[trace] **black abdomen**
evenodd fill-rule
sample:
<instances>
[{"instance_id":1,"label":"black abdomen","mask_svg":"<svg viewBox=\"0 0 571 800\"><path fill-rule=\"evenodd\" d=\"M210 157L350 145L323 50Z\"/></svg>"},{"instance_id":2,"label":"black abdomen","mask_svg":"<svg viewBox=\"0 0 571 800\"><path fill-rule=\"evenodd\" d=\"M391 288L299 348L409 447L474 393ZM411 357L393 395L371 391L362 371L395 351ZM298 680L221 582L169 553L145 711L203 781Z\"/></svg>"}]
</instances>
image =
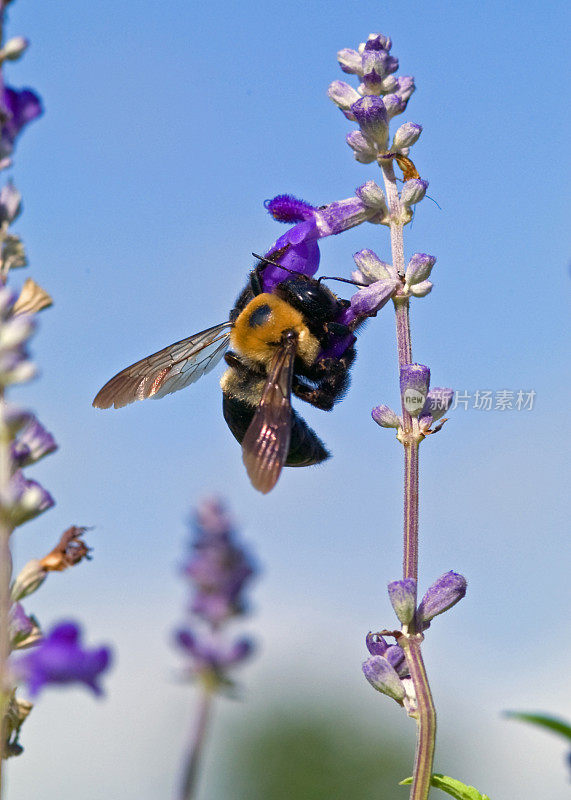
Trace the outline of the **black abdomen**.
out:
<instances>
[{"instance_id":1,"label":"black abdomen","mask_svg":"<svg viewBox=\"0 0 571 800\"><path fill-rule=\"evenodd\" d=\"M319 463L331 456L317 435L297 413L292 408L290 445L285 466L307 466ZM258 407L232 397L223 392L223 416L234 437L241 443Z\"/></svg>"}]
</instances>

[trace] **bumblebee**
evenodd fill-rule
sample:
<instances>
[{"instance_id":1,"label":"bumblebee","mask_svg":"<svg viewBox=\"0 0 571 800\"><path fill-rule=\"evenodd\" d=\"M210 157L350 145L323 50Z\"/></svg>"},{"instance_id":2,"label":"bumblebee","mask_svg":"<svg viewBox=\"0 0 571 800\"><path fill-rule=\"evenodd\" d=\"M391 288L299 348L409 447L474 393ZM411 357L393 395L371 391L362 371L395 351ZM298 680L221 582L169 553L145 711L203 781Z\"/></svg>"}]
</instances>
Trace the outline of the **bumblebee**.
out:
<instances>
[{"instance_id":1,"label":"bumblebee","mask_svg":"<svg viewBox=\"0 0 571 800\"><path fill-rule=\"evenodd\" d=\"M242 444L243 460L252 483L257 490L267 493L274 487L284 466L306 466L322 462L330 455L319 437L291 407L291 394L322 410L330 410L348 389L350 368L355 358L353 331L359 322L348 325L338 322L350 302L340 299L318 280L293 272L269 291L264 291L263 270L273 262L264 259L250 274L248 283L237 299L227 321L175 343L119 372L96 395L92 406L99 408L122 407L136 400L162 397L193 383L216 366L223 356L228 367L221 379L224 418L234 437Z\"/></svg>"}]
</instances>

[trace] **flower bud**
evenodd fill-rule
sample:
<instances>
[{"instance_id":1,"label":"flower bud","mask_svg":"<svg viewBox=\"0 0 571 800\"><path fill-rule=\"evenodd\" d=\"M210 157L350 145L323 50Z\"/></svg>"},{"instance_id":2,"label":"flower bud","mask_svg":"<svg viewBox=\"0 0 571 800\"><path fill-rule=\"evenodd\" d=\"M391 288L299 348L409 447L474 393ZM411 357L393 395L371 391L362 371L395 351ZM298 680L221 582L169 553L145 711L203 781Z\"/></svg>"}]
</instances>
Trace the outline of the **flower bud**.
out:
<instances>
[{"instance_id":1,"label":"flower bud","mask_svg":"<svg viewBox=\"0 0 571 800\"><path fill-rule=\"evenodd\" d=\"M427 280L414 285L410 286L410 293L417 297L423 297L429 294L433 288L433 284Z\"/></svg>"},{"instance_id":2,"label":"flower bud","mask_svg":"<svg viewBox=\"0 0 571 800\"><path fill-rule=\"evenodd\" d=\"M8 491L8 497L2 498L2 502L9 508L10 518L13 525L18 526L34 518L50 508L54 505L54 501L50 494L36 481L25 479L21 471L17 471L11 478Z\"/></svg>"},{"instance_id":3,"label":"flower bud","mask_svg":"<svg viewBox=\"0 0 571 800\"><path fill-rule=\"evenodd\" d=\"M389 51L392 46L392 42L391 38L383 34L377 33L373 33L368 36L367 42L363 44L363 51L372 50L378 51L382 50Z\"/></svg>"},{"instance_id":4,"label":"flower bud","mask_svg":"<svg viewBox=\"0 0 571 800\"><path fill-rule=\"evenodd\" d=\"M402 426L399 416L391 409L385 405L379 405L372 410L372 417L375 422L382 427L389 428L398 428Z\"/></svg>"},{"instance_id":5,"label":"flower bud","mask_svg":"<svg viewBox=\"0 0 571 800\"><path fill-rule=\"evenodd\" d=\"M33 418L32 414L12 404L0 404L0 432L6 432L11 438L22 428L30 422Z\"/></svg>"},{"instance_id":6,"label":"flower bud","mask_svg":"<svg viewBox=\"0 0 571 800\"><path fill-rule=\"evenodd\" d=\"M360 53L353 49L348 48L344 48L337 53L338 61L343 72L350 74L362 75L362 57Z\"/></svg>"},{"instance_id":7,"label":"flower bud","mask_svg":"<svg viewBox=\"0 0 571 800\"><path fill-rule=\"evenodd\" d=\"M11 598L12 602L16 602L35 592L45 580L47 573L42 567L39 559L35 559L28 562L19 573L13 582L11 589Z\"/></svg>"},{"instance_id":8,"label":"flower bud","mask_svg":"<svg viewBox=\"0 0 571 800\"><path fill-rule=\"evenodd\" d=\"M454 391L449 388L444 388L436 387L429 391L422 413L430 415L434 421L439 419L447 412L451 405L454 395Z\"/></svg>"},{"instance_id":9,"label":"flower bud","mask_svg":"<svg viewBox=\"0 0 571 800\"><path fill-rule=\"evenodd\" d=\"M415 90L414 78L411 76L402 76L397 79L398 83L398 87L396 92L402 99L406 106L406 104Z\"/></svg>"},{"instance_id":10,"label":"flower bud","mask_svg":"<svg viewBox=\"0 0 571 800\"><path fill-rule=\"evenodd\" d=\"M423 253L415 253L411 258L407 266L405 274L405 280L407 284L417 284L427 280L436 261L436 257Z\"/></svg>"},{"instance_id":11,"label":"flower bud","mask_svg":"<svg viewBox=\"0 0 571 800\"><path fill-rule=\"evenodd\" d=\"M360 131L355 130L346 135L346 141L353 151L355 159L361 163L370 163L376 159L376 150Z\"/></svg>"},{"instance_id":12,"label":"flower bud","mask_svg":"<svg viewBox=\"0 0 571 800\"><path fill-rule=\"evenodd\" d=\"M366 96L351 105L351 110L365 137L374 142L380 150L386 149L388 130L388 120L387 111L383 101L380 97L374 96Z\"/></svg>"},{"instance_id":13,"label":"flower bud","mask_svg":"<svg viewBox=\"0 0 571 800\"><path fill-rule=\"evenodd\" d=\"M408 625L413 619L416 608L416 581L410 578L389 582L388 589L389 599L400 622L404 625Z\"/></svg>"},{"instance_id":14,"label":"flower bud","mask_svg":"<svg viewBox=\"0 0 571 800\"><path fill-rule=\"evenodd\" d=\"M372 180L370 180L356 189L355 193L362 201L366 206L377 209L380 213L388 212L388 208L383 190Z\"/></svg>"},{"instance_id":15,"label":"flower bud","mask_svg":"<svg viewBox=\"0 0 571 800\"><path fill-rule=\"evenodd\" d=\"M416 204L424 198L429 182L422 179L412 179L406 181L401 192L401 202L406 206L410 206Z\"/></svg>"},{"instance_id":16,"label":"flower bud","mask_svg":"<svg viewBox=\"0 0 571 800\"><path fill-rule=\"evenodd\" d=\"M461 575L452 571L449 571L443 575L428 589L423 598L418 610L419 617L422 622L428 622L438 615L446 611L457 603L465 596L467 587L467 580Z\"/></svg>"},{"instance_id":17,"label":"flower bud","mask_svg":"<svg viewBox=\"0 0 571 800\"><path fill-rule=\"evenodd\" d=\"M405 689L396 671L390 663L385 657L379 655L375 655L366 660L362 666L363 672L366 678L373 687L378 691L391 697L401 704L405 695Z\"/></svg>"},{"instance_id":18,"label":"flower bud","mask_svg":"<svg viewBox=\"0 0 571 800\"><path fill-rule=\"evenodd\" d=\"M21 210L21 195L12 182L8 182L0 191L0 224L11 224L19 214Z\"/></svg>"},{"instance_id":19,"label":"flower bud","mask_svg":"<svg viewBox=\"0 0 571 800\"><path fill-rule=\"evenodd\" d=\"M384 655L389 646L388 644L382 635L378 633L368 632L366 639L366 645L371 655Z\"/></svg>"},{"instance_id":20,"label":"flower bud","mask_svg":"<svg viewBox=\"0 0 571 800\"><path fill-rule=\"evenodd\" d=\"M419 137L422 131L422 126L411 122L407 122L400 126L394 134L391 150L400 150L404 148L408 148L415 144Z\"/></svg>"},{"instance_id":21,"label":"flower bud","mask_svg":"<svg viewBox=\"0 0 571 800\"><path fill-rule=\"evenodd\" d=\"M7 41L0 51L0 58L3 60L16 60L20 58L29 46L29 40L22 36L16 36Z\"/></svg>"},{"instance_id":22,"label":"flower bud","mask_svg":"<svg viewBox=\"0 0 571 800\"><path fill-rule=\"evenodd\" d=\"M367 283L371 283L381 280L391 279L395 277L395 273L392 266L386 262L380 260L376 254L371 249L363 249L354 254L353 258L361 274Z\"/></svg>"},{"instance_id":23,"label":"flower bud","mask_svg":"<svg viewBox=\"0 0 571 800\"><path fill-rule=\"evenodd\" d=\"M330 85L327 92L330 99L344 111L348 111L352 105L360 99L360 96L356 90L347 83L340 81L333 81ZM350 118L354 118L352 114Z\"/></svg>"},{"instance_id":24,"label":"flower bud","mask_svg":"<svg viewBox=\"0 0 571 800\"><path fill-rule=\"evenodd\" d=\"M400 372L400 389L404 407L413 416L418 416L423 408L428 394L430 379L430 371L428 367L418 364L412 364L401 367Z\"/></svg>"},{"instance_id":25,"label":"flower bud","mask_svg":"<svg viewBox=\"0 0 571 800\"><path fill-rule=\"evenodd\" d=\"M383 101L386 109L387 115L389 120L401 113L405 110L406 104L400 96L394 92L393 94L388 94L383 97Z\"/></svg>"}]
</instances>

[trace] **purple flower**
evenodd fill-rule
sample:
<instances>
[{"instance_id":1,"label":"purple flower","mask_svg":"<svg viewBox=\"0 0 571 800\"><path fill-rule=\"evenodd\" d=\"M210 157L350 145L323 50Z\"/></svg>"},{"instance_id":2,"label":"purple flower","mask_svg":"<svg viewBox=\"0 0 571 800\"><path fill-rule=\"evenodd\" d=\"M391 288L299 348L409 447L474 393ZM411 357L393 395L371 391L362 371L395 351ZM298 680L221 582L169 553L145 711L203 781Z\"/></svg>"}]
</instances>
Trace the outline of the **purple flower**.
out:
<instances>
[{"instance_id":1,"label":"purple flower","mask_svg":"<svg viewBox=\"0 0 571 800\"><path fill-rule=\"evenodd\" d=\"M372 250L365 249L355 253L354 258L358 269L352 273L354 279L367 285L351 297L351 310L356 315L368 316L376 314L396 293L400 285L400 280L392 265L380 260Z\"/></svg>"},{"instance_id":2,"label":"purple flower","mask_svg":"<svg viewBox=\"0 0 571 800\"><path fill-rule=\"evenodd\" d=\"M51 495L36 481L26 479L19 469L10 480L7 495L1 499L9 511L12 524L18 526L34 518L52 507L55 503Z\"/></svg>"},{"instance_id":3,"label":"purple flower","mask_svg":"<svg viewBox=\"0 0 571 800\"><path fill-rule=\"evenodd\" d=\"M400 622L404 625L408 625L413 620L416 609L416 580L409 578L404 579L391 582L388 586L389 599Z\"/></svg>"},{"instance_id":4,"label":"purple flower","mask_svg":"<svg viewBox=\"0 0 571 800\"><path fill-rule=\"evenodd\" d=\"M453 571L449 571L440 577L426 592L422 600L418 609L418 615L419 619L426 629L429 625L430 621L437 615L443 613L453 606L465 596L467 587L467 582L464 576Z\"/></svg>"},{"instance_id":5,"label":"purple flower","mask_svg":"<svg viewBox=\"0 0 571 800\"><path fill-rule=\"evenodd\" d=\"M313 276L318 270L320 259L318 239L338 234L366 221L380 222L386 211L386 205L382 191L371 181L356 190L356 196L319 207L315 207L290 195L279 195L265 203L266 208L276 220L286 222L297 222L297 224L276 240L265 256L291 270L307 276ZM271 292L275 286L290 276L290 272L270 264L264 269L262 280L264 290Z\"/></svg>"},{"instance_id":6,"label":"purple flower","mask_svg":"<svg viewBox=\"0 0 571 800\"><path fill-rule=\"evenodd\" d=\"M45 456L53 452L57 449L57 445L53 437L39 422L36 418L33 418L24 429L19 438L12 443L12 458L18 467L22 467L36 462Z\"/></svg>"},{"instance_id":7,"label":"purple flower","mask_svg":"<svg viewBox=\"0 0 571 800\"><path fill-rule=\"evenodd\" d=\"M102 690L98 683L99 676L110 666L111 654L109 648L83 649L80 642L80 629L74 622L65 622L54 627L35 649L17 662L16 671L27 684L31 695L35 697L45 685L54 684L83 683L98 695L102 694Z\"/></svg>"},{"instance_id":8,"label":"purple flower","mask_svg":"<svg viewBox=\"0 0 571 800\"><path fill-rule=\"evenodd\" d=\"M221 674L227 669L241 663L251 655L254 649L252 640L244 636L230 644L217 638L206 636L197 636L190 629L178 629L175 635L175 640L178 646L184 650L192 659L192 672L196 673L212 671Z\"/></svg>"},{"instance_id":9,"label":"purple flower","mask_svg":"<svg viewBox=\"0 0 571 800\"><path fill-rule=\"evenodd\" d=\"M190 579L195 589L190 610L215 627L232 616L243 613L245 605L243 594L245 587L256 571L252 560L243 547L235 542L235 533L229 517L219 500L212 500L202 503L197 512L195 522L195 537L192 556L185 568L185 573Z\"/></svg>"},{"instance_id":10,"label":"purple flower","mask_svg":"<svg viewBox=\"0 0 571 800\"><path fill-rule=\"evenodd\" d=\"M17 137L27 124L42 114L43 110L40 98L30 89L16 90L6 86L3 91L3 107L5 111L6 117L1 126L0 139L0 166L7 166Z\"/></svg>"},{"instance_id":11,"label":"purple flower","mask_svg":"<svg viewBox=\"0 0 571 800\"><path fill-rule=\"evenodd\" d=\"M430 382L430 370L427 366L419 364L410 364L400 367L400 389L404 408L413 416L418 416L421 412L424 406L428 394Z\"/></svg>"}]
</instances>

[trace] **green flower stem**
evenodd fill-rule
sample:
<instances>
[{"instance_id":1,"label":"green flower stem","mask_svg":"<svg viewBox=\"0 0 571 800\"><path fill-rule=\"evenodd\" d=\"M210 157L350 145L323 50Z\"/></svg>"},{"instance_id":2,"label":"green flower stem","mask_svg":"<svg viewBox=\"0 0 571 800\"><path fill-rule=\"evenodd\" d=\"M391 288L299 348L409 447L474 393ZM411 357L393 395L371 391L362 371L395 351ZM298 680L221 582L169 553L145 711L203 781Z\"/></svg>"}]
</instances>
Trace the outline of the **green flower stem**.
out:
<instances>
[{"instance_id":1,"label":"green flower stem","mask_svg":"<svg viewBox=\"0 0 571 800\"><path fill-rule=\"evenodd\" d=\"M198 711L190 745L184 767L180 796L180 800L192 800L196 795L201 755L211 715L214 694L213 690L207 687L203 687L200 695Z\"/></svg>"},{"instance_id":2,"label":"green flower stem","mask_svg":"<svg viewBox=\"0 0 571 800\"><path fill-rule=\"evenodd\" d=\"M412 629L400 642L404 648L417 699L417 709L414 715L417 719L418 729L413 777L410 800L426 800L429 795L436 736L436 713L421 652L422 635ZM423 437L418 428L418 423L405 408L403 398L402 405L403 428L398 437L404 447L404 523L403 546L403 577L418 580L419 496L419 445ZM381 164L391 221L390 230L393 265L402 278L405 273L403 226L403 215L392 162L388 161ZM401 367L412 362L412 353L408 298L394 298L399 372Z\"/></svg>"}]
</instances>

